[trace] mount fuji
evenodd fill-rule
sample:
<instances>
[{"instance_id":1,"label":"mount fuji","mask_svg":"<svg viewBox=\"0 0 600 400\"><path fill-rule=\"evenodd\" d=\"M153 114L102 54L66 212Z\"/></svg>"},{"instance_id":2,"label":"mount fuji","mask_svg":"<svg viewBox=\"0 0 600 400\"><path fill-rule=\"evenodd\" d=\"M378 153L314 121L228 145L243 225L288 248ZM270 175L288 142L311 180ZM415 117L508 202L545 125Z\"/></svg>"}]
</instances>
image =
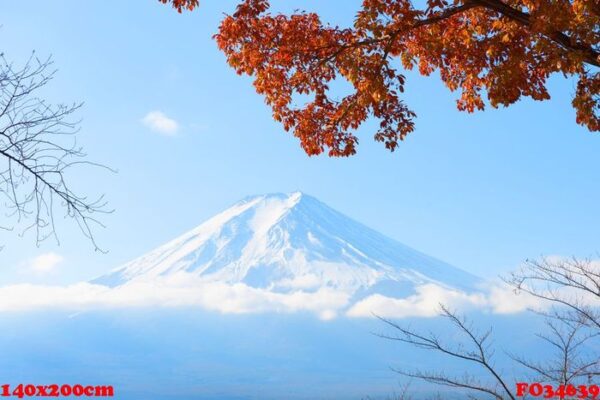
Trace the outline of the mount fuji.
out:
<instances>
[{"instance_id":1,"label":"mount fuji","mask_svg":"<svg viewBox=\"0 0 600 400\"><path fill-rule=\"evenodd\" d=\"M212 284L234 286L280 298L301 294L333 293L344 297L335 308L349 308L362 300L375 296L398 299L413 296L423 287L431 286L459 293L473 293L481 280L462 270L410 248L371 229L334 210L313 197L299 192L288 194L273 194L248 197L176 239L92 281L96 285L117 288L161 282L194 283L203 287Z\"/></svg>"},{"instance_id":2,"label":"mount fuji","mask_svg":"<svg viewBox=\"0 0 600 400\"><path fill-rule=\"evenodd\" d=\"M387 318L404 318L403 323L418 324L419 329L441 335L453 335L444 321L434 317L441 302L453 308L473 305L479 324L495 326L498 342L517 352L536 346L523 331L535 329L531 319L502 312L516 300L497 292L487 295L481 279L384 236L338 212L310 196L297 192L289 194L271 194L246 198L183 235L134 260L95 279L63 287L27 285L0 287L0 346L4 351L0 372L5 382L89 382L114 385L119 400L281 400L309 400L385 399L398 389L398 376L390 369L435 368L460 371L465 367L407 346L403 347L372 334L386 328L372 314ZM416 385L417 399L430 397L430 387ZM448 392L442 397L459 399ZM499 305L498 313L487 311Z\"/></svg>"}]
</instances>

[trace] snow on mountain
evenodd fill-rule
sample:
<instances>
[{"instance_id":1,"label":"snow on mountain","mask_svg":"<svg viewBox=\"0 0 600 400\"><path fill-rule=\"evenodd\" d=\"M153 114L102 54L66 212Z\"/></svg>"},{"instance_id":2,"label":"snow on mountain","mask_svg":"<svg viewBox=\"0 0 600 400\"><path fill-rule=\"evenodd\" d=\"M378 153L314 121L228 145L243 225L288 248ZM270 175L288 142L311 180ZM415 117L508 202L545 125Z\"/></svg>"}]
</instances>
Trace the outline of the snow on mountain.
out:
<instances>
[{"instance_id":1,"label":"snow on mountain","mask_svg":"<svg viewBox=\"0 0 600 400\"><path fill-rule=\"evenodd\" d=\"M454 309L482 308L495 313L516 313L536 305L535 299L517 298L507 285L484 281L462 270L410 248L371 229L334 210L312 197L297 192L290 194L274 194L251 197L236 204L180 237L94 280L63 286L18 284L0 287L0 312L42 309L67 309L75 312L111 308L161 308L188 307L226 314L301 313L316 314L320 319L328 320L341 316L360 318L376 315L393 318L416 317L431 317L438 314L440 302Z\"/></svg>"},{"instance_id":2,"label":"snow on mountain","mask_svg":"<svg viewBox=\"0 0 600 400\"><path fill-rule=\"evenodd\" d=\"M240 284L274 293L285 294L300 292L313 292L325 288L345 293L355 300L374 294L399 298L414 295L419 287L430 284L444 288L468 292L474 291L479 279L464 271L415 250L376 232L327 206L316 199L300 192L288 194L271 194L246 198L182 236L92 281L92 283L113 287L134 283L149 282L182 274L203 283Z\"/></svg>"}]
</instances>

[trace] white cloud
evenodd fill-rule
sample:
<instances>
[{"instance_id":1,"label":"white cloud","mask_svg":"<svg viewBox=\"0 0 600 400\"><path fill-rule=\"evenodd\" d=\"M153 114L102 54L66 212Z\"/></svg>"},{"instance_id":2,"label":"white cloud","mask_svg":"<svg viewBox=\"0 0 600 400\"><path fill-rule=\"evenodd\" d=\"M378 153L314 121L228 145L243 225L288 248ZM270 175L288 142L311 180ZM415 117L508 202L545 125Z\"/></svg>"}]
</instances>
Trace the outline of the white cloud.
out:
<instances>
[{"instance_id":1,"label":"white cloud","mask_svg":"<svg viewBox=\"0 0 600 400\"><path fill-rule=\"evenodd\" d=\"M154 131L167 136L174 136L177 132L179 128L179 124L173 119L168 117L167 115L160 111L151 111L142 118L142 123L149 128Z\"/></svg>"},{"instance_id":2,"label":"white cloud","mask_svg":"<svg viewBox=\"0 0 600 400\"><path fill-rule=\"evenodd\" d=\"M440 303L452 309L457 309L463 312L476 309L496 314L515 314L531 310L543 310L548 308L551 304L524 292L516 293L513 288L505 283L499 282L489 282L485 287L481 287L479 292L467 293L433 284L428 284L417 287L414 295L404 298L394 298L375 294L359 301L348 309L346 315L350 317L369 317L374 314L381 317L392 318L421 317L434 317L438 315L440 310ZM590 298L588 304L594 304ZM569 291L561 291L567 295Z\"/></svg>"},{"instance_id":3,"label":"white cloud","mask_svg":"<svg viewBox=\"0 0 600 400\"><path fill-rule=\"evenodd\" d=\"M512 314L522 312L531 309L540 309L548 307L549 304L545 303L540 299L533 296L527 293L523 292L517 294L513 287L508 286L507 284L502 283L488 287L488 302L493 311L498 314Z\"/></svg>"},{"instance_id":4,"label":"white cloud","mask_svg":"<svg viewBox=\"0 0 600 400\"><path fill-rule=\"evenodd\" d=\"M352 318L370 318L376 315L387 318L432 317L438 315L440 303L463 312L476 309L498 314L507 314L523 312L529 308L541 308L542 304L536 299L524 294L517 295L506 285L494 283L476 293L467 293L433 284L418 286L414 294L404 298L394 298L376 294L364 298L355 303L351 303L352 294L326 287L308 291L298 287L291 292L283 293L248 286L242 283L232 284L202 281L185 273L181 273L147 282L132 282L113 288L84 282L66 286L55 286L23 284L0 287L0 312L15 312L39 309L61 309L78 312L93 309L142 307L179 307L192 306L226 314L281 313L309 312L324 320L332 320L341 315Z\"/></svg>"},{"instance_id":5,"label":"white cloud","mask_svg":"<svg viewBox=\"0 0 600 400\"><path fill-rule=\"evenodd\" d=\"M311 312L325 320L334 318L339 310L347 305L349 298L347 294L326 288L311 292L276 293L242 284L202 283L188 279L186 283L183 279L168 279L151 282L136 282L113 288L87 283L79 283L67 286L52 286L23 284L0 287L0 312L14 312L41 309L64 309L74 311L104 308L154 307L171 307L194 306L226 314L241 314L271 312L283 313L302 312Z\"/></svg>"},{"instance_id":6,"label":"white cloud","mask_svg":"<svg viewBox=\"0 0 600 400\"><path fill-rule=\"evenodd\" d=\"M347 315L351 317L369 317L374 314L381 317L390 318L421 317L433 317L439 314L440 303L454 309L459 308L461 309L479 307L477 308L486 307L487 300L484 294L480 293L469 294L459 291L445 288L435 284L426 284L416 288L416 294L402 299L388 297L378 294L372 295L356 303L347 311Z\"/></svg>"},{"instance_id":7,"label":"white cloud","mask_svg":"<svg viewBox=\"0 0 600 400\"><path fill-rule=\"evenodd\" d=\"M61 255L51 252L49 252L36 257L26 262L26 267L30 270L37 274L45 274L50 272L56 269L56 268L64 259Z\"/></svg>"}]
</instances>

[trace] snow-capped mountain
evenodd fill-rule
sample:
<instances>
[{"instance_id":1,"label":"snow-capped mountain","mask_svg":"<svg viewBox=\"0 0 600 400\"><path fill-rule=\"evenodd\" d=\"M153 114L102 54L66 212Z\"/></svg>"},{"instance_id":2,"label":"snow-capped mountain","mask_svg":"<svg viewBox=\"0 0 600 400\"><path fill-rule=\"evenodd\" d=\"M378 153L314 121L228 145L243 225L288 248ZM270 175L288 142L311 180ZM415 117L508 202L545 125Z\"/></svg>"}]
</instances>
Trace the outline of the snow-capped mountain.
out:
<instances>
[{"instance_id":1,"label":"snow-capped mountain","mask_svg":"<svg viewBox=\"0 0 600 400\"><path fill-rule=\"evenodd\" d=\"M120 400L182 399L273 400L384 398L398 389L398 377L389 367L441 368L461 372L462 363L443 363L410 346L402 347L371 334L388 328L372 316L405 320L401 324L418 324L418 329L450 340L447 322L434 318L441 303L453 309L468 309L477 313L478 324L494 326L498 339L507 341L508 348L520 354L535 348L527 334L513 335L516 328L522 333L535 327L531 318L520 317L504 327L496 322L515 302L527 308L527 303L501 291L481 292L478 278L410 248L376 232L302 193L257 196L245 199L178 238L90 282L78 282L64 287L41 285L16 285L0 288L0 344L9 362L0 363L0 373L7 382L104 382L113 384ZM428 395L424 388L416 387L417 394Z\"/></svg>"},{"instance_id":2,"label":"snow-capped mountain","mask_svg":"<svg viewBox=\"0 0 600 400\"><path fill-rule=\"evenodd\" d=\"M417 286L432 284L465 292L473 291L479 279L464 271L410 248L367 227L336 211L312 197L299 192L288 194L271 194L246 198L176 239L96 279L92 283L113 287L131 283L150 282L171 276L184 274L205 283L215 282L232 285L239 284L275 293L313 292L325 287L346 293L355 300L375 293L398 298L413 295Z\"/></svg>"}]
</instances>

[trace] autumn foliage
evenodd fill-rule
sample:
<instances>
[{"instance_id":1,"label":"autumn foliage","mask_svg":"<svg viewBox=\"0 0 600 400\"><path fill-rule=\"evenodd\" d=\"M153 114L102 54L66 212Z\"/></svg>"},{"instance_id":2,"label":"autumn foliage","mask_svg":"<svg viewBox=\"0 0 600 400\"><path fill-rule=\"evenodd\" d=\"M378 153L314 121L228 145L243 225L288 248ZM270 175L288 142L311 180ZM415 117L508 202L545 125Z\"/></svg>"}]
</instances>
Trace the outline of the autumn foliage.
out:
<instances>
[{"instance_id":1,"label":"autumn foliage","mask_svg":"<svg viewBox=\"0 0 600 400\"><path fill-rule=\"evenodd\" d=\"M401 99L405 83L401 69L417 69L423 76L437 72L448 88L459 93L457 104L459 110L470 112L484 109L487 103L493 107L512 105L523 96L543 101L550 98L546 85L548 78L555 73L575 77L577 84L572 103L576 111L577 122L592 131L600 131L600 1L594 0L427 0L425 9L417 9L411 0L363 0L352 27L342 28L323 23L317 13L299 12L288 15L269 13L270 5L268 0L243 0L233 14L225 17L215 38L220 49L226 54L228 62L238 73L252 76L256 90L272 109L274 118L297 137L308 154L313 155L327 151L330 156L347 156L355 153L358 140L354 132L368 118L373 116L381 122L374 138L393 151L401 140L414 129L414 114ZM351 89L341 98L335 97L329 86L344 79ZM197 0L160 0L171 4L179 10L192 9L198 5Z\"/></svg>"},{"instance_id":2,"label":"autumn foliage","mask_svg":"<svg viewBox=\"0 0 600 400\"><path fill-rule=\"evenodd\" d=\"M185 9L191 11L199 5L199 1L197 0L158 0L161 2L165 4L170 3L174 9L175 8L180 14Z\"/></svg>"}]
</instances>

